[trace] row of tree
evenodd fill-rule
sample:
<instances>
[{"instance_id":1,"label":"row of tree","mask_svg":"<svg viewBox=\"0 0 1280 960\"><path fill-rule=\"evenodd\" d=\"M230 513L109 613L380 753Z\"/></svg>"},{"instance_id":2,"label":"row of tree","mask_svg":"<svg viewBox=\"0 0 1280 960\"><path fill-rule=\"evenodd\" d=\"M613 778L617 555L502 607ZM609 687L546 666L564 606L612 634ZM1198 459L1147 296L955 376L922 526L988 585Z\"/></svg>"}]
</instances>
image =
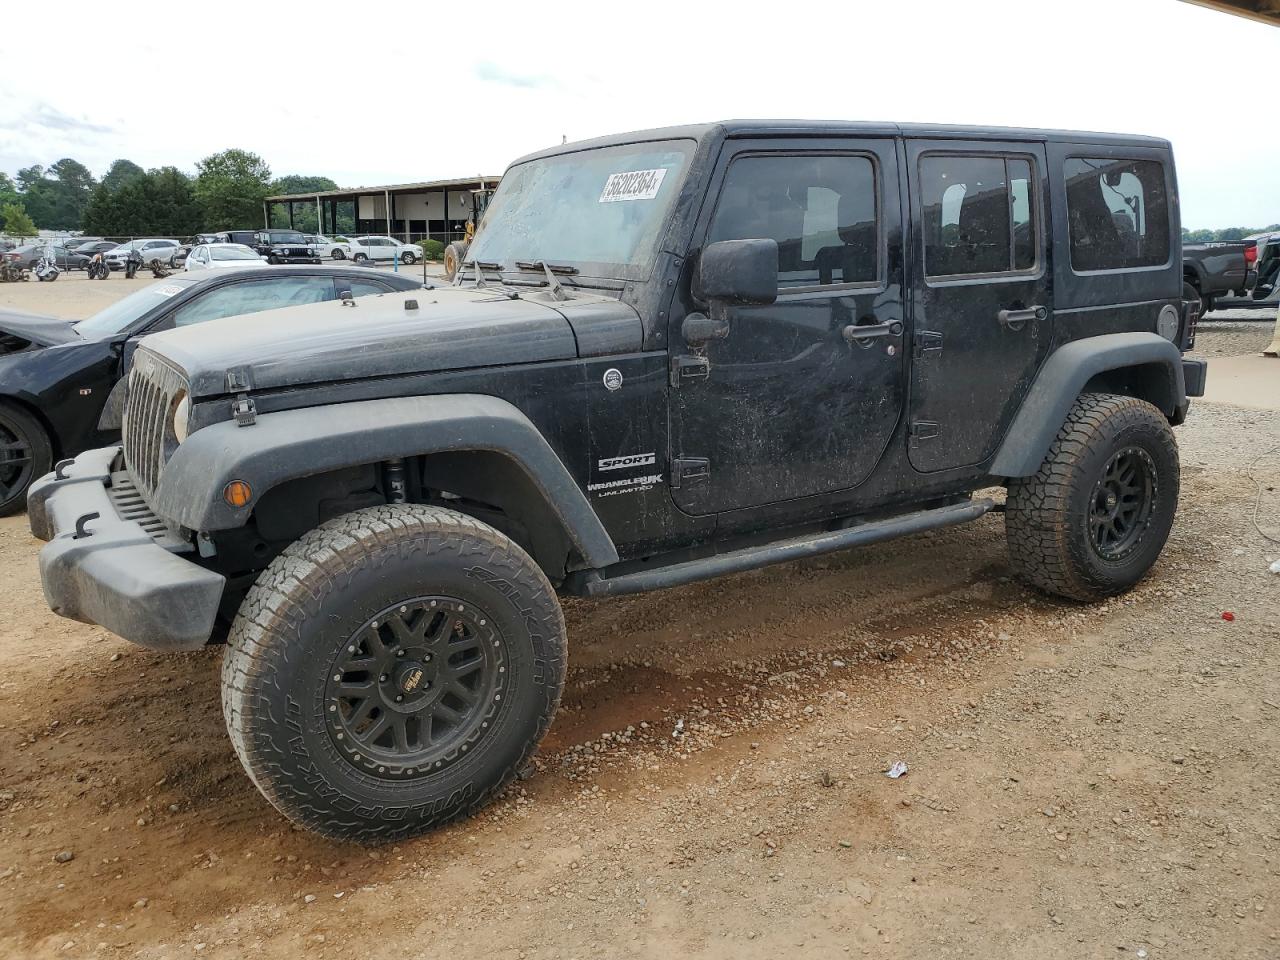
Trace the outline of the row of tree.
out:
<instances>
[{"instance_id":1,"label":"row of tree","mask_svg":"<svg viewBox=\"0 0 1280 960\"><path fill-rule=\"evenodd\" d=\"M111 237L152 235L183 237L199 232L253 227L261 223L263 198L273 194L337 189L337 184L327 177L291 175L273 179L268 165L259 155L240 149L228 149L198 161L194 178L173 166L147 170L127 159L116 160L99 182L83 164L66 157L46 169L37 164L20 170L13 179L0 171L0 214L7 233L32 234L35 228L76 231ZM294 222L299 229L316 231L314 207L298 207Z\"/></svg>"},{"instance_id":2,"label":"row of tree","mask_svg":"<svg viewBox=\"0 0 1280 960\"><path fill-rule=\"evenodd\" d=\"M1188 230L1186 227L1182 229L1182 241L1195 243L1239 240L1257 233L1272 232L1280 232L1280 224L1272 224L1266 227L1254 228L1234 227L1215 230L1207 229Z\"/></svg>"}]
</instances>

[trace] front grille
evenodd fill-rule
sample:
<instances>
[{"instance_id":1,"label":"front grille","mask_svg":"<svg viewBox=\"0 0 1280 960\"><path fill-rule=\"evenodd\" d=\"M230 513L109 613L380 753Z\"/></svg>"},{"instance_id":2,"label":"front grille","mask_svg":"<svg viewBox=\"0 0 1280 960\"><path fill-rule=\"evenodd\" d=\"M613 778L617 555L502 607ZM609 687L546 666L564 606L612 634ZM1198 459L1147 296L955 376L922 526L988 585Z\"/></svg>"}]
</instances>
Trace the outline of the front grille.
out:
<instances>
[{"instance_id":1,"label":"front grille","mask_svg":"<svg viewBox=\"0 0 1280 960\"><path fill-rule=\"evenodd\" d=\"M165 464L176 442L171 429L173 411L187 385L184 376L150 352L140 349L135 355L128 383L128 395L122 426L125 463L129 473L141 494L149 500L153 497Z\"/></svg>"}]
</instances>

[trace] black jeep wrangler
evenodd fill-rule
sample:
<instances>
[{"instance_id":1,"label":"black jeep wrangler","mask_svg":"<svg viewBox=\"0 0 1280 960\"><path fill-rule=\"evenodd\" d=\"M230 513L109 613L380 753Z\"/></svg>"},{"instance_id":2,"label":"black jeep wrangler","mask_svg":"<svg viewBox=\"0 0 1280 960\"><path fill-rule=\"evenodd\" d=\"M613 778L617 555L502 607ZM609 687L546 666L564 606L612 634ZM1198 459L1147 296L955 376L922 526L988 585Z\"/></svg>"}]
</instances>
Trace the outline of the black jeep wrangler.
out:
<instances>
[{"instance_id":1,"label":"black jeep wrangler","mask_svg":"<svg viewBox=\"0 0 1280 960\"><path fill-rule=\"evenodd\" d=\"M1151 569L1171 529L1180 487L1173 431L1204 387L1205 363L1181 357L1193 339L1199 301L1184 298L1175 171L1168 142L1134 137L1005 129L799 122L733 122L636 133L558 147L517 161L505 177L453 285L302 307L157 334L138 349L123 406L123 444L64 461L30 491L29 511L51 608L154 649L191 650L224 638L223 703L233 746L259 789L287 817L333 838L402 838L478 808L524 768L555 713L565 674L567 637L556 593L596 597L662 588L960 523L1003 508L1012 568L1037 588L1080 601L1124 592ZM997 484L1008 489L1003 506L971 493Z\"/></svg>"},{"instance_id":2,"label":"black jeep wrangler","mask_svg":"<svg viewBox=\"0 0 1280 960\"><path fill-rule=\"evenodd\" d=\"M319 249L308 241L305 235L298 231L290 229L263 229L250 231L228 231L226 235L228 242L241 244L250 247L271 264L294 263L320 264L322 262Z\"/></svg>"}]
</instances>

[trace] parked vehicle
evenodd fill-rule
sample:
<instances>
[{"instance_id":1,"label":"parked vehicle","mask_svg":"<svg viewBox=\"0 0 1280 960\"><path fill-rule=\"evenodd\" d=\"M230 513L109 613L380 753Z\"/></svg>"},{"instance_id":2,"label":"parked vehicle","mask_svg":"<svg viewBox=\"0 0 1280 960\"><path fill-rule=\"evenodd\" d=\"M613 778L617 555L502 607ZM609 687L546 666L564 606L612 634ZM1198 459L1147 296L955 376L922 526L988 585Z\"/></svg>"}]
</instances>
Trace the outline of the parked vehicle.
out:
<instances>
[{"instance_id":1,"label":"parked vehicle","mask_svg":"<svg viewBox=\"0 0 1280 960\"><path fill-rule=\"evenodd\" d=\"M81 247L88 244L105 242L102 237L82 236L65 238L60 243L65 249L79 251Z\"/></svg>"},{"instance_id":2,"label":"parked vehicle","mask_svg":"<svg viewBox=\"0 0 1280 960\"><path fill-rule=\"evenodd\" d=\"M197 234L190 240L180 244L173 254L170 261L170 267L176 269L183 266L194 247L202 244L223 243L229 242L225 234L215 233Z\"/></svg>"},{"instance_id":3,"label":"parked vehicle","mask_svg":"<svg viewBox=\"0 0 1280 960\"><path fill-rule=\"evenodd\" d=\"M457 273L460 265L466 258L467 252L495 191L495 187L482 187L471 191L471 210L464 226L464 237L447 245L444 252L444 265L446 277L451 280Z\"/></svg>"},{"instance_id":4,"label":"parked vehicle","mask_svg":"<svg viewBox=\"0 0 1280 960\"><path fill-rule=\"evenodd\" d=\"M399 262L410 265L422 257L422 249L416 245L404 243L391 237L379 236L363 236L350 239L348 254L354 262L373 261L385 261L389 262L398 258Z\"/></svg>"},{"instance_id":5,"label":"parked vehicle","mask_svg":"<svg viewBox=\"0 0 1280 960\"><path fill-rule=\"evenodd\" d=\"M131 254L136 252L144 265L157 261L167 264L179 244L177 240L171 239L148 238L135 240L115 247L107 252L104 257L111 270L125 269Z\"/></svg>"},{"instance_id":6,"label":"parked vehicle","mask_svg":"<svg viewBox=\"0 0 1280 960\"><path fill-rule=\"evenodd\" d=\"M1255 269L1251 271L1251 281L1247 293L1243 296L1224 296L1217 299L1216 306L1221 309L1267 309L1273 312L1280 304L1280 233L1264 233L1253 238L1255 254Z\"/></svg>"},{"instance_id":7,"label":"parked vehicle","mask_svg":"<svg viewBox=\"0 0 1280 960\"><path fill-rule=\"evenodd\" d=\"M104 254L118 246L114 241L92 240L81 244L73 248L68 248L71 252L91 259L95 255L100 253Z\"/></svg>"},{"instance_id":8,"label":"parked vehicle","mask_svg":"<svg viewBox=\"0 0 1280 960\"><path fill-rule=\"evenodd\" d=\"M21 511L29 484L48 470L54 461L118 439L120 408L112 407L107 418L102 419L111 391L129 367L141 337L155 332L288 305L421 289L421 283L409 277L344 266L294 267L271 270L222 270L176 275L139 289L84 321L75 322L41 318L39 324L8 313L0 316L0 515ZM365 313L344 314L353 325L364 321ZM123 402L123 388L115 400Z\"/></svg>"},{"instance_id":9,"label":"parked vehicle","mask_svg":"<svg viewBox=\"0 0 1280 960\"><path fill-rule=\"evenodd\" d=\"M308 243L305 236L297 230L282 230L272 229L251 231L226 231L226 242L239 243L251 247L271 264L290 263L313 263L318 265L321 261L317 249Z\"/></svg>"},{"instance_id":10,"label":"parked vehicle","mask_svg":"<svg viewBox=\"0 0 1280 960\"><path fill-rule=\"evenodd\" d=\"M315 248L319 256L323 259L343 260L349 258L350 244L344 239L336 238L332 239L322 235L305 235L306 242Z\"/></svg>"},{"instance_id":11,"label":"parked vehicle","mask_svg":"<svg viewBox=\"0 0 1280 960\"><path fill-rule=\"evenodd\" d=\"M268 268L269 264L254 250L242 244L226 243L200 244L193 248L185 262L185 269L189 271L258 268Z\"/></svg>"},{"instance_id":12,"label":"parked vehicle","mask_svg":"<svg viewBox=\"0 0 1280 960\"><path fill-rule=\"evenodd\" d=\"M295 822L332 837L378 841L412 834L479 808L523 769L552 718L565 679L566 633L556 593L600 597L656 589L974 520L998 508L974 492L1001 483L1011 565L1027 581L1052 594L1088 601L1125 592L1151 569L1173 524L1180 473L1173 430L1203 389L1206 363L1181 356L1192 343L1199 301L1184 299L1173 158L1166 140L1096 134L878 124L739 122L628 134L554 148L517 161L504 178L454 285L343 304L316 304L155 335L136 350L121 445L89 451L31 488L29 522L40 539L43 587L54 610L160 650L194 649L227 635L223 701L234 749L264 795Z\"/></svg>"},{"instance_id":13,"label":"parked vehicle","mask_svg":"<svg viewBox=\"0 0 1280 960\"><path fill-rule=\"evenodd\" d=\"M10 260L21 264L23 268L34 272L42 258L47 254L52 262L62 269L83 269L87 264L90 257L77 253L69 252L63 248L42 243L38 244L29 244L15 249L3 255Z\"/></svg>"},{"instance_id":14,"label":"parked vehicle","mask_svg":"<svg viewBox=\"0 0 1280 960\"><path fill-rule=\"evenodd\" d=\"M1257 253L1255 240L1183 243L1183 271L1185 281L1194 287L1201 301L1202 314L1213 310L1217 299L1232 293L1240 297L1246 296L1251 272Z\"/></svg>"},{"instance_id":15,"label":"parked vehicle","mask_svg":"<svg viewBox=\"0 0 1280 960\"><path fill-rule=\"evenodd\" d=\"M26 266L17 259L11 259L6 255L0 257L0 282L17 282L29 280L29 272Z\"/></svg>"},{"instance_id":16,"label":"parked vehicle","mask_svg":"<svg viewBox=\"0 0 1280 960\"><path fill-rule=\"evenodd\" d=\"M95 253L86 267L86 272L89 280L104 280L109 278L111 272L102 253Z\"/></svg>"},{"instance_id":17,"label":"parked vehicle","mask_svg":"<svg viewBox=\"0 0 1280 960\"><path fill-rule=\"evenodd\" d=\"M46 248L43 254L38 260L32 270L38 281L45 282L52 282L57 280L60 274L56 261L56 256L52 248Z\"/></svg>"}]
</instances>

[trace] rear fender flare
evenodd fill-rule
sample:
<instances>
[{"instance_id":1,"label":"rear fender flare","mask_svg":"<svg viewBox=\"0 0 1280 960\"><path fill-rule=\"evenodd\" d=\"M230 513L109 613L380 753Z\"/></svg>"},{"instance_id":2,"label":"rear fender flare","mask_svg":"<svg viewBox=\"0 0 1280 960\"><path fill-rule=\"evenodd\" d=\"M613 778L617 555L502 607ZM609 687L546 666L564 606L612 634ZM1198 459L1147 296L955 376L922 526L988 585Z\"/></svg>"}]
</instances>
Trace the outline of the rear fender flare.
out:
<instances>
[{"instance_id":1,"label":"rear fender flare","mask_svg":"<svg viewBox=\"0 0 1280 960\"><path fill-rule=\"evenodd\" d=\"M1154 404L1173 422L1185 411L1187 402L1181 354L1174 344L1154 333L1119 333L1087 338L1066 343L1057 349L1042 366L989 469L990 475L998 477L1024 477L1036 473L1075 401L1093 381L1110 373L1130 369L1141 370L1142 389L1133 393Z\"/></svg>"}]
</instances>

